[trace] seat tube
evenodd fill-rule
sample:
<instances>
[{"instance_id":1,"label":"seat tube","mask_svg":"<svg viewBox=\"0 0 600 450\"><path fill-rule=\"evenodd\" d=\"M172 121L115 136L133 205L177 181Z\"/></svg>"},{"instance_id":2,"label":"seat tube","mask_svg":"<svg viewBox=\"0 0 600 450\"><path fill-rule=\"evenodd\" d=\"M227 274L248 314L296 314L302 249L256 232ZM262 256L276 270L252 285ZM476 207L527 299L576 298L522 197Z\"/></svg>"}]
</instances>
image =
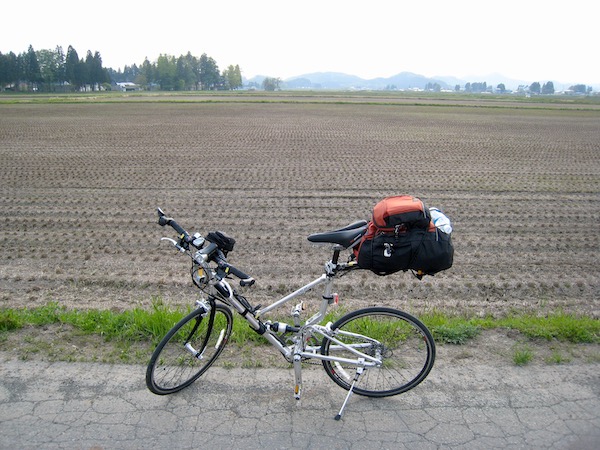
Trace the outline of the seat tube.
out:
<instances>
[{"instance_id":1,"label":"seat tube","mask_svg":"<svg viewBox=\"0 0 600 450\"><path fill-rule=\"evenodd\" d=\"M334 278L329 276L325 284L323 296L324 299L332 299L333 297L333 290Z\"/></svg>"},{"instance_id":2,"label":"seat tube","mask_svg":"<svg viewBox=\"0 0 600 450\"><path fill-rule=\"evenodd\" d=\"M325 317L329 305L333 304L334 298L333 292L334 278L332 277L328 277L327 281L326 281L322 298L322 301L320 309L320 316L321 318Z\"/></svg>"}]
</instances>

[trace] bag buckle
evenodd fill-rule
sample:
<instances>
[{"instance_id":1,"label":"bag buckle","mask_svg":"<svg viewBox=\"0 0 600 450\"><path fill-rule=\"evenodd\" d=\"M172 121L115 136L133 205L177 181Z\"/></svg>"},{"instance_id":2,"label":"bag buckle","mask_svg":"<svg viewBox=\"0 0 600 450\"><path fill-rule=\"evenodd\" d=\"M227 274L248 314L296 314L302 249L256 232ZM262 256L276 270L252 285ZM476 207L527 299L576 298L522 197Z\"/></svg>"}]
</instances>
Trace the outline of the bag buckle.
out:
<instances>
[{"instance_id":1,"label":"bag buckle","mask_svg":"<svg viewBox=\"0 0 600 450\"><path fill-rule=\"evenodd\" d=\"M398 238L398 235L401 233L405 233L407 230L406 224L402 223L397 225L394 228L395 237Z\"/></svg>"},{"instance_id":2,"label":"bag buckle","mask_svg":"<svg viewBox=\"0 0 600 450\"><path fill-rule=\"evenodd\" d=\"M384 251L383 253L384 257L389 258L392 256L393 250L393 245L389 243L384 243Z\"/></svg>"}]
</instances>

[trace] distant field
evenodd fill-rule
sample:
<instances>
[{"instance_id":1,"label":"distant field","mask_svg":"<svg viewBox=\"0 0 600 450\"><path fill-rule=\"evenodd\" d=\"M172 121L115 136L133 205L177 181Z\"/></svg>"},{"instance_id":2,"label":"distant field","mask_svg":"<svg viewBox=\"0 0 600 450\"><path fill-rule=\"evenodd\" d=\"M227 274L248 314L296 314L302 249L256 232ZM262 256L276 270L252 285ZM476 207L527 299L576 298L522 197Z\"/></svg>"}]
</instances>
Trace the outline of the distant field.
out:
<instances>
[{"instance_id":1,"label":"distant field","mask_svg":"<svg viewBox=\"0 0 600 450\"><path fill-rule=\"evenodd\" d=\"M264 303L318 276L329 255L325 249L312 247L305 236L369 217L372 206L384 196L407 193L421 197L428 205L442 208L454 222L455 265L452 269L421 281L406 273L381 278L366 272L345 277L339 282L340 302L350 308L370 304L393 305L416 313L437 308L470 314L502 316L514 310L544 313L559 310L600 317L600 231L600 110L597 105L566 100L552 104L488 99L332 94L283 94L275 95L195 95L35 97L0 96L0 207L5 218L0 224L0 306L36 306L53 300L70 307L123 309L150 305L154 296L173 304L189 305L194 299L187 260L157 240L169 231L155 225L155 209L158 205L192 231L224 230L238 240L229 260L258 279L257 285L244 294L254 303ZM320 291L312 296L316 304Z\"/></svg>"}]
</instances>

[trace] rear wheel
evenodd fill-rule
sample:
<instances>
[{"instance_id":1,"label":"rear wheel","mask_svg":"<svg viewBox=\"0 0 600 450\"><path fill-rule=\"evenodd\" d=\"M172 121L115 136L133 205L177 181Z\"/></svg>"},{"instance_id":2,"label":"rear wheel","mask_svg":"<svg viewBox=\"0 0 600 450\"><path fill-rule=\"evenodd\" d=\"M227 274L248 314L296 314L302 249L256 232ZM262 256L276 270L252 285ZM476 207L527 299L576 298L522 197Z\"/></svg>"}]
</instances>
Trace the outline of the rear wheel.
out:
<instances>
[{"instance_id":1,"label":"rear wheel","mask_svg":"<svg viewBox=\"0 0 600 450\"><path fill-rule=\"evenodd\" d=\"M381 360L381 366L365 368L353 390L357 394L373 397L382 397L394 395L410 390L426 378L433 366L435 355L435 344L430 332L419 320L404 312L395 309L382 307L372 307L352 312L342 317L331 326L335 339L358 351ZM356 374L356 365L323 360L323 365L327 374L342 388L349 390ZM325 355L356 360L361 357L351 351L325 337L322 342L321 353Z\"/></svg>"},{"instance_id":2,"label":"rear wheel","mask_svg":"<svg viewBox=\"0 0 600 450\"><path fill-rule=\"evenodd\" d=\"M203 306L197 309L179 321L167 334L158 345L153 354L149 363L146 374L146 383L149 390L158 395L172 394L188 386L196 380L209 368L219 355L227 343L232 331L233 316L229 308L223 305L217 305L213 303L209 312Z\"/></svg>"}]
</instances>

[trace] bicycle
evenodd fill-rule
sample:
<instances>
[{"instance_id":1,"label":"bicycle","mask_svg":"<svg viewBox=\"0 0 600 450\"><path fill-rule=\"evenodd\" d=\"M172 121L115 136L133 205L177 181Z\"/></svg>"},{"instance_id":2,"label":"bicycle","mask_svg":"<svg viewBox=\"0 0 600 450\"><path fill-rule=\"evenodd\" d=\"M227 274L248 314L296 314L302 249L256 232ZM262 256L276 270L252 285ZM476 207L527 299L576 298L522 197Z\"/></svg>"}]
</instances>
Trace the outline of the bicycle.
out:
<instances>
[{"instance_id":1,"label":"bicycle","mask_svg":"<svg viewBox=\"0 0 600 450\"><path fill-rule=\"evenodd\" d=\"M158 223L162 226L170 225L178 234L178 240L167 237L160 238L169 242L192 259L191 275L194 283L202 292L194 310L176 323L160 342L152 354L146 373L146 385L152 393L163 395L178 392L193 383L214 363L225 347L232 333L233 310L246 320L251 328L274 346L293 367L295 379L294 398L299 401L302 393L302 363L311 359L320 360L327 375L338 385L348 392L335 419L340 420L352 393L369 397L384 397L396 395L412 389L426 378L433 366L435 357L435 344L430 332L422 322L405 312L387 307L368 307L348 313L333 323L321 324L330 305L337 303L338 297L334 290L334 280L360 268L351 255L345 263L339 261L341 252L355 246L366 231L367 221L359 221L334 231L312 234L307 239L312 242L332 245L333 256L325 265L323 275L266 307L251 305L248 300L233 288L228 280L233 276L238 277L241 286L250 287L256 282L253 278L227 262L227 253L233 249L235 240L221 231L211 232L204 238L199 232L191 235L172 218L168 217L158 208ZM293 324L263 320L263 315L324 284L324 291L319 311L302 323L303 302L295 304L291 313Z\"/></svg>"}]
</instances>

